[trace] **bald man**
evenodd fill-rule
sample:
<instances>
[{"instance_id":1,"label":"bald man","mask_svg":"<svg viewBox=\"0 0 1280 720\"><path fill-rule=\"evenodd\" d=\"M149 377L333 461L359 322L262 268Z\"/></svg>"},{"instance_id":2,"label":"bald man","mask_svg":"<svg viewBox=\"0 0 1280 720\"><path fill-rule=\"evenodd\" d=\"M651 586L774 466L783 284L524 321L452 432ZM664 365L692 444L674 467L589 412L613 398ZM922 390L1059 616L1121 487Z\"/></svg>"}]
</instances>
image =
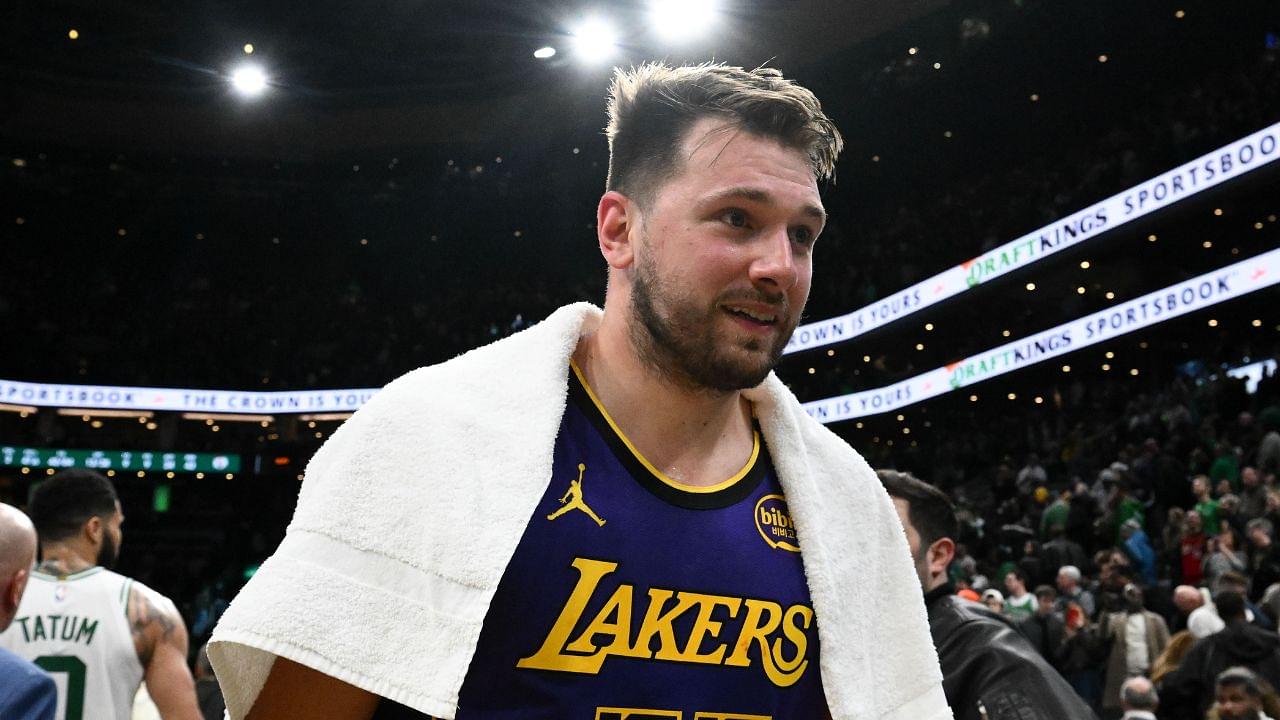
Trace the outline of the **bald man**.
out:
<instances>
[{"instance_id":1,"label":"bald man","mask_svg":"<svg viewBox=\"0 0 1280 720\"><path fill-rule=\"evenodd\" d=\"M1178 585L1173 592L1173 602L1175 606L1184 618L1197 608L1204 604L1204 599L1199 589L1188 585Z\"/></svg>"},{"instance_id":2,"label":"bald man","mask_svg":"<svg viewBox=\"0 0 1280 720\"><path fill-rule=\"evenodd\" d=\"M1159 698L1153 683L1147 678L1143 676L1136 676L1127 679L1122 685L1120 693L1122 709L1125 713L1120 720L1156 720L1156 712L1158 708Z\"/></svg>"},{"instance_id":3,"label":"bald man","mask_svg":"<svg viewBox=\"0 0 1280 720\"><path fill-rule=\"evenodd\" d=\"M0 503L0 633L12 623L25 590L31 569L35 562L37 541L35 530L31 522L23 512L9 505ZM37 666L5 649L0 646L0 718L7 720L53 720L57 707L57 694L54 680Z\"/></svg>"}]
</instances>

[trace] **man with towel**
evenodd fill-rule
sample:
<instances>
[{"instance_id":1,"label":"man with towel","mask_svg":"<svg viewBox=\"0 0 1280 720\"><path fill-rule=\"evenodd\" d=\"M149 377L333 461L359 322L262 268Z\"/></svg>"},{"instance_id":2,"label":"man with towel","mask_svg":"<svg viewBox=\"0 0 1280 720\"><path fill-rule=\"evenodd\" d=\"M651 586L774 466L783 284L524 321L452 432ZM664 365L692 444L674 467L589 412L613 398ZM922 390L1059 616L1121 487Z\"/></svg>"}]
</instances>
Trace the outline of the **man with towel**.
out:
<instances>
[{"instance_id":1,"label":"man with towel","mask_svg":"<svg viewBox=\"0 0 1280 720\"><path fill-rule=\"evenodd\" d=\"M830 178L843 141L813 94L770 69L652 64L615 74L609 104L610 175L597 212L597 240L610 274L603 312L584 303L562 308L537 326L441 365L420 369L388 385L334 435L311 461L287 537L223 615L209 649L232 719L433 716L452 718L800 718L942 720L950 717L907 547L891 502L860 455L810 417L772 371L802 313L813 273L814 244L826 221L818 184Z\"/></svg>"}]
</instances>

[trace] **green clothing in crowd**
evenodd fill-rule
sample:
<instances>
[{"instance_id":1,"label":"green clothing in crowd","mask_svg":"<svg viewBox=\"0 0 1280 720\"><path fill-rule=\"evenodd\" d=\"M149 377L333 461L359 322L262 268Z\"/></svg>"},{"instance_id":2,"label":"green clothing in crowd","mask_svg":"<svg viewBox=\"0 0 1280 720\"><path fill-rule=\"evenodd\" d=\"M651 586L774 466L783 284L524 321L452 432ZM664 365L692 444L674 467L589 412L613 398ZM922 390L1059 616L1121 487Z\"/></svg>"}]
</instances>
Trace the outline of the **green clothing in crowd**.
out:
<instances>
[{"instance_id":1,"label":"green clothing in crowd","mask_svg":"<svg viewBox=\"0 0 1280 720\"><path fill-rule=\"evenodd\" d=\"M1117 544L1123 545L1124 539L1121 529L1125 522L1132 518L1137 520L1140 524L1144 524L1143 504L1134 497L1128 496L1119 502L1117 509L1116 519L1117 527Z\"/></svg>"},{"instance_id":2,"label":"green clothing in crowd","mask_svg":"<svg viewBox=\"0 0 1280 720\"><path fill-rule=\"evenodd\" d=\"M1209 476L1215 486L1221 480L1225 479L1229 481L1234 492L1238 492L1240 484L1240 472L1239 461L1235 453L1231 452L1220 456L1212 463L1209 472Z\"/></svg>"},{"instance_id":3,"label":"green clothing in crowd","mask_svg":"<svg viewBox=\"0 0 1280 720\"><path fill-rule=\"evenodd\" d=\"M1064 500L1059 498L1046 509L1042 516L1040 526L1040 534L1042 538L1046 538L1050 537L1050 529L1056 525L1060 526L1064 529L1067 527L1070 510L1069 504Z\"/></svg>"},{"instance_id":4,"label":"green clothing in crowd","mask_svg":"<svg viewBox=\"0 0 1280 720\"><path fill-rule=\"evenodd\" d=\"M1219 502L1212 499L1194 505L1194 509L1201 517L1203 530L1206 535L1215 536L1219 533L1220 528L1219 509Z\"/></svg>"},{"instance_id":5,"label":"green clothing in crowd","mask_svg":"<svg viewBox=\"0 0 1280 720\"><path fill-rule=\"evenodd\" d=\"M1036 596L1028 592L1019 599L1011 596L1005 599L1004 610L1007 617L1015 622L1031 617L1035 614L1037 606Z\"/></svg>"}]
</instances>

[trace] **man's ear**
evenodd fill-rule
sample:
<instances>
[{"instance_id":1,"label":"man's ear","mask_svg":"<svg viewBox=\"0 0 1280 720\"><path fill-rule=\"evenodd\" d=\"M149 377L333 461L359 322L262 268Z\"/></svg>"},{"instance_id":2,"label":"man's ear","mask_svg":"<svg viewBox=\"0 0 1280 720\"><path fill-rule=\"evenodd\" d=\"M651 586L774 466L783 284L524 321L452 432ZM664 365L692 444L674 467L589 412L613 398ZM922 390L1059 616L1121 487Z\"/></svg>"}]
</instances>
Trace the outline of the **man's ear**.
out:
<instances>
[{"instance_id":1,"label":"man's ear","mask_svg":"<svg viewBox=\"0 0 1280 720\"><path fill-rule=\"evenodd\" d=\"M941 574L946 574L948 568L954 558L956 548L954 540L944 537L930 545L927 555L928 569L931 577Z\"/></svg>"},{"instance_id":2,"label":"man's ear","mask_svg":"<svg viewBox=\"0 0 1280 720\"><path fill-rule=\"evenodd\" d=\"M5 610L12 612L16 611L25 590L29 577L30 570L27 568L21 568L10 578L10 582L4 594L3 600L5 604Z\"/></svg>"},{"instance_id":3,"label":"man's ear","mask_svg":"<svg viewBox=\"0 0 1280 720\"><path fill-rule=\"evenodd\" d=\"M597 231L599 247L604 258L611 268L621 270L629 268L634 261L633 235L637 229L639 220L639 208L633 200L618 191L608 191L601 197L597 210Z\"/></svg>"},{"instance_id":4,"label":"man's ear","mask_svg":"<svg viewBox=\"0 0 1280 720\"><path fill-rule=\"evenodd\" d=\"M103 533L105 532L105 525L101 517L94 515L89 518L83 527L83 532L85 536L86 540L96 545L102 542Z\"/></svg>"}]
</instances>

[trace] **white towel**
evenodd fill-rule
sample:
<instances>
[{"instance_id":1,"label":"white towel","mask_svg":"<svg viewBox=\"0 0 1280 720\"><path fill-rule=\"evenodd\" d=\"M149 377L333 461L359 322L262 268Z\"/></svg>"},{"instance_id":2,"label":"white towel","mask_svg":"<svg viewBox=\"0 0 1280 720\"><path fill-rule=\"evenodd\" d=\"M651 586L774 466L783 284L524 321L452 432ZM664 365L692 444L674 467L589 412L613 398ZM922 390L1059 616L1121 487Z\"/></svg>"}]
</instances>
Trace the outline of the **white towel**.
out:
<instances>
[{"instance_id":1,"label":"white towel","mask_svg":"<svg viewBox=\"0 0 1280 720\"><path fill-rule=\"evenodd\" d=\"M378 393L331 437L311 460L285 539L233 602L215 629L209 650L232 720L243 719L263 685L275 656L285 657L428 714L451 718L489 603L530 517L551 478L552 451L566 402L569 359L581 336L596 329L602 314L583 302L562 308L535 327L446 362L405 374ZM866 462L843 441L807 415L786 386L773 375L749 392L795 524L820 636L822 680L834 720L950 720L920 589L894 506Z\"/></svg>"}]
</instances>

